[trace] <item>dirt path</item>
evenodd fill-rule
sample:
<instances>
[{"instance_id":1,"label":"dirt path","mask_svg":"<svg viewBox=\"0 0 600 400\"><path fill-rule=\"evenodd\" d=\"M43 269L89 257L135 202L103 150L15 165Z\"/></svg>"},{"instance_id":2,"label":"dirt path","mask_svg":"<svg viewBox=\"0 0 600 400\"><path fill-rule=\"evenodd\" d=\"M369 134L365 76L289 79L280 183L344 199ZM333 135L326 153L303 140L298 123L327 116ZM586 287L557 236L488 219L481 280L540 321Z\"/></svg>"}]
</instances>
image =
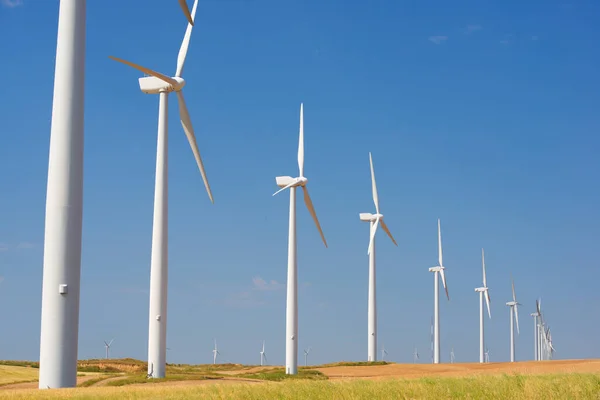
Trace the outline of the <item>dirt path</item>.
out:
<instances>
[{"instance_id":1,"label":"dirt path","mask_svg":"<svg viewBox=\"0 0 600 400\"><path fill-rule=\"evenodd\" d=\"M221 379L210 379L194 380L172 381L168 381L156 383L147 384L143 383L128 385L128 387L133 386L176 386L189 386L208 385L213 384L217 385L241 383L250 384L264 383L265 381L261 380L241 378L232 378L226 377Z\"/></svg>"},{"instance_id":2,"label":"dirt path","mask_svg":"<svg viewBox=\"0 0 600 400\"><path fill-rule=\"evenodd\" d=\"M38 381L34 382L24 382L11 384L0 387L0 390L15 389L38 389ZM77 376L77 384L87 381L91 379L94 379L98 377L98 375L90 374L91 375Z\"/></svg>"}]
</instances>

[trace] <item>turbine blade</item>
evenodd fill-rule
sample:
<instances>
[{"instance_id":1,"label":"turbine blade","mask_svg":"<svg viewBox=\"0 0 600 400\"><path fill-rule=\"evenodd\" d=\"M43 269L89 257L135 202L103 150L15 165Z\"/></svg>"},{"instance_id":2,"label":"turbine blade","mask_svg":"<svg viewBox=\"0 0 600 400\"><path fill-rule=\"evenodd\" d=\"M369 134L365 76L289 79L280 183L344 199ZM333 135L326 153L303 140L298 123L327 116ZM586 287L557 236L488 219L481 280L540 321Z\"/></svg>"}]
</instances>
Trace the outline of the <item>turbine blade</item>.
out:
<instances>
[{"instance_id":1,"label":"turbine blade","mask_svg":"<svg viewBox=\"0 0 600 400\"><path fill-rule=\"evenodd\" d=\"M441 270L440 268L440 273L444 289L445 289L446 294L448 301L449 299L448 289L447 287L445 275L443 267Z\"/></svg>"},{"instance_id":2,"label":"turbine blade","mask_svg":"<svg viewBox=\"0 0 600 400\"><path fill-rule=\"evenodd\" d=\"M180 117L183 128L190 145L198 166L211 203L215 203L213 197L199 151L191 121L184 97L181 91L176 92L179 102Z\"/></svg>"},{"instance_id":3,"label":"turbine blade","mask_svg":"<svg viewBox=\"0 0 600 400\"><path fill-rule=\"evenodd\" d=\"M306 186L302 186L304 196L304 200L307 207L315 223L325 247L328 247L327 243L320 225L311 199Z\"/></svg>"},{"instance_id":4,"label":"turbine blade","mask_svg":"<svg viewBox=\"0 0 600 400\"><path fill-rule=\"evenodd\" d=\"M179 3L189 24L191 24L193 27L194 22L187 5L186 0L179 0Z\"/></svg>"},{"instance_id":5,"label":"turbine blade","mask_svg":"<svg viewBox=\"0 0 600 400\"><path fill-rule=\"evenodd\" d=\"M488 290L485 290L485 297L488 313L490 319L491 319L490 302L490 298Z\"/></svg>"},{"instance_id":6,"label":"turbine blade","mask_svg":"<svg viewBox=\"0 0 600 400\"><path fill-rule=\"evenodd\" d=\"M194 25L193 22L188 24L180 49L177 60L176 77L181 77L186 57L188 50L191 37L192 29ZM198 0L195 0L191 13L190 18L193 21L196 12ZM183 6L187 11L187 5ZM179 2L183 1L185 4L185 0L181 0Z\"/></svg>"},{"instance_id":7,"label":"turbine blade","mask_svg":"<svg viewBox=\"0 0 600 400\"><path fill-rule=\"evenodd\" d=\"M486 287L487 287L486 271L485 266L484 250L482 247L482 260L483 278L483 286Z\"/></svg>"},{"instance_id":8,"label":"turbine blade","mask_svg":"<svg viewBox=\"0 0 600 400\"><path fill-rule=\"evenodd\" d=\"M376 218L375 222L372 226L371 224L370 234L370 238L368 250L368 255L370 255L372 251L374 242L375 236L378 226L380 219L378 218Z\"/></svg>"},{"instance_id":9,"label":"turbine blade","mask_svg":"<svg viewBox=\"0 0 600 400\"><path fill-rule=\"evenodd\" d=\"M382 228L390 238L392 241L396 246L398 245L384 221L385 220L381 219L380 222Z\"/></svg>"},{"instance_id":10,"label":"turbine blade","mask_svg":"<svg viewBox=\"0 0 600 400\"><path fill-rule=\"evenodd\" d=\"M515 292L514 281L511 273L511 280L512 290L513 300L516 304L516 296Z\"/></svg>"},{"instance_id":11,"label":"turbine blade","mask_svg":"<svg viewBox=\"0 0 600 400\"><path fill-rule=\"evenodd\" d=\"M441 236L440 219L438 217L438 259L440 268L442 265L443 267L442 245Z\"/></svg>"},{"instance_id":12,"label":"turbine blade","mask_svg":"<svg viewBox=\"0 0 600 400\"><path fill-rule=\"evenodd\" d=\"M519 325L518 308L518 304L515 304L514 306L515 314L516 326L518 335L520 334L519 329Z\"/></svg>"},{"instance_id":13,"label":"turbine blade","mask_svg":"<svg viewBox=\"0 0 600 400\"><path fill-rule=\"evenodd\" d=\"M371 171L372 187L372 191L373 199L375 206L377 214L379 214L379 206L377 190L373 164L372 157L371 153L369 151L370 167Z\"/></svg>"},{"instance_id":14,"label":"turbine blade","mask_svg":"<svg viewBox=\"0 0 600 400\"><path fill-rule=\"evenodd\" d=\"M284 187L279 189L279 190L272 194L274 195L271 196L274 196L283 191L297 184L297 179L293 179L295 180L289 184L288 185Z\"/></svg>"},{"instance_id":15,"label":"turbine blade","mask_svg":"<svg viewBox=\"0 0 600 400\"><path fill-rule=\"evenodd\" d=\"M112 56L108 57L112 59L130 66L142 72L160 79L174 86L177 85L177 81L167 76L160 73L134 63Z\"/></svg>"},{"instance_id":16,"label":"turbine blade","mask_svg":"<svg viewBox=\"0 0 600 400\"><path fill-rule=\"evenodd\" d=\"M300 108L300 116L299 139L298 154L299 176L303 178L304 158L304 136L303 113L303 103L301 103Z\"/></svg>"}]
</instances>

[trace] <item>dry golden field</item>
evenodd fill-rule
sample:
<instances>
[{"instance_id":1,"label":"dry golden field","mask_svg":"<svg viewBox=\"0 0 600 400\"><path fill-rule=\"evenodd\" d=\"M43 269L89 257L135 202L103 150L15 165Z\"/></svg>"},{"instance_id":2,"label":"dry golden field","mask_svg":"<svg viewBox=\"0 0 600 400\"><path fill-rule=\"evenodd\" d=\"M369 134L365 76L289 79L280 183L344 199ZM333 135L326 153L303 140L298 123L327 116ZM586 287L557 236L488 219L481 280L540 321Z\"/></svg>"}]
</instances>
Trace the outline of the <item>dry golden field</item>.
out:
<instances>
[{"instance_id":1,"label":"dry golden field","mask_svg":"<svg viewBox=\"0 0 600 400\"><path fill-rule=\"evenodd\" d=\"M37 368L0 365L0 398L23 399L207 399L447 399L600 399L600 360L558 360L554 361L505 363L407 364L365 365L347 366L336 364L302 368L298 377L289 378L284 375L282 367L268 366L262 367L236 365L169 366L167 380L145 380L143 370L144 364L135 360L126 362L118 360L108 361L80 362L80 368L99 368L107 371L79 373L77 389L37 390Z\"/></svg>"}]
</instances>

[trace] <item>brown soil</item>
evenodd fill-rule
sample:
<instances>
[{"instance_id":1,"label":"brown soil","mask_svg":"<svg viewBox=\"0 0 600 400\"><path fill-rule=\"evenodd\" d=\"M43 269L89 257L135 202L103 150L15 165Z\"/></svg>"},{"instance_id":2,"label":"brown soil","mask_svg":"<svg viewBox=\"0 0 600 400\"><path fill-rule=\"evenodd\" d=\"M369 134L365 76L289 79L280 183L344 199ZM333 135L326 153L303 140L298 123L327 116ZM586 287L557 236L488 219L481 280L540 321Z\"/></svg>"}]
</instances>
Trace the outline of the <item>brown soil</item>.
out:
<instances>
[{"instance_id":1,"label":"brown soil","mask_svg":"<svg viewBox=\"0 0 600 400\"><path fill-rule=\"evenodd\" d=\"M393 364L377 366L361 366L355 367L343 366L337 367L315 368L331 379L364 378L369 379L394 378L417 378L429 376L440 376L453 377L477 375L514 374L538 374L575 372L582 373L600 373L600 360L555 360L538 362L530 361L510 363L462 363L433 365L429 364Z\"/></svg>"}]
</instances>

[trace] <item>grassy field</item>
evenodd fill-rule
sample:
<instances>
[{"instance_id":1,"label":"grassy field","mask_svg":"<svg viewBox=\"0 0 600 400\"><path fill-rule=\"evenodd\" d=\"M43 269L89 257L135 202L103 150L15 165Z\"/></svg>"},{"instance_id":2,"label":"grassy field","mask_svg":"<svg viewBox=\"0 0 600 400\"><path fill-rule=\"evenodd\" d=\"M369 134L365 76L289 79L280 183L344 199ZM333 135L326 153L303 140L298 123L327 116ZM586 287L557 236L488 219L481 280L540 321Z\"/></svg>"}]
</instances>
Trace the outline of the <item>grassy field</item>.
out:
<instances>
[{"instance_id":1,"label":"grassy field","mask_svg":"<svg viewBox=\"0 0 600 400\"><path fill-rule=\"evenodd\" d=\"M166 379L145 379L145 362L129 359L117 360L87 360L79 362L78 387L74 389L50 390L37 390L38 364L28 362L0 362L0 398L21 399L147 399L362 399L595 399L600 400L600 360L566 360L539 362L500 363L412 364L345 362L300 368L297 376L285 375L283 367L269 366L248 366L237 364L205 365L168 365Z\"/></svg>"},{"instance_id":2,"label":"grassy field","mask_svg":"<svg viewBox=\"0 0 600 400\"><path fill-rule=\"evenodd\" d=\"M277 399L319 400L344 399L521 399L559 400L572 399L600 399L600 377L595 374L564 374L560 375L522 376L482 376L471 378L440 378L402 379L331 381L321 380L291 380L284 382L268 382L256 385L239 383L227 385L199 385L171 386L153 385L131 386L122 388L108 387L100 387L69 389L47 391L31 390L7 390L0 393L0 398L23 399L92 399L96 398L109 399L246 399L250 400Z\"/></svg>"},{"instance_id":3,"label":"grassy field","mask_svg":"<svg viewBox=\"0 0 600 400\"><path fill-rule=\"evenodd\" d=\"M0 365L0 385L5 385L20 382L26 382L37 381L38 377L38 368L16 366L8 365Z\"/></svg>"}]
</instances>

